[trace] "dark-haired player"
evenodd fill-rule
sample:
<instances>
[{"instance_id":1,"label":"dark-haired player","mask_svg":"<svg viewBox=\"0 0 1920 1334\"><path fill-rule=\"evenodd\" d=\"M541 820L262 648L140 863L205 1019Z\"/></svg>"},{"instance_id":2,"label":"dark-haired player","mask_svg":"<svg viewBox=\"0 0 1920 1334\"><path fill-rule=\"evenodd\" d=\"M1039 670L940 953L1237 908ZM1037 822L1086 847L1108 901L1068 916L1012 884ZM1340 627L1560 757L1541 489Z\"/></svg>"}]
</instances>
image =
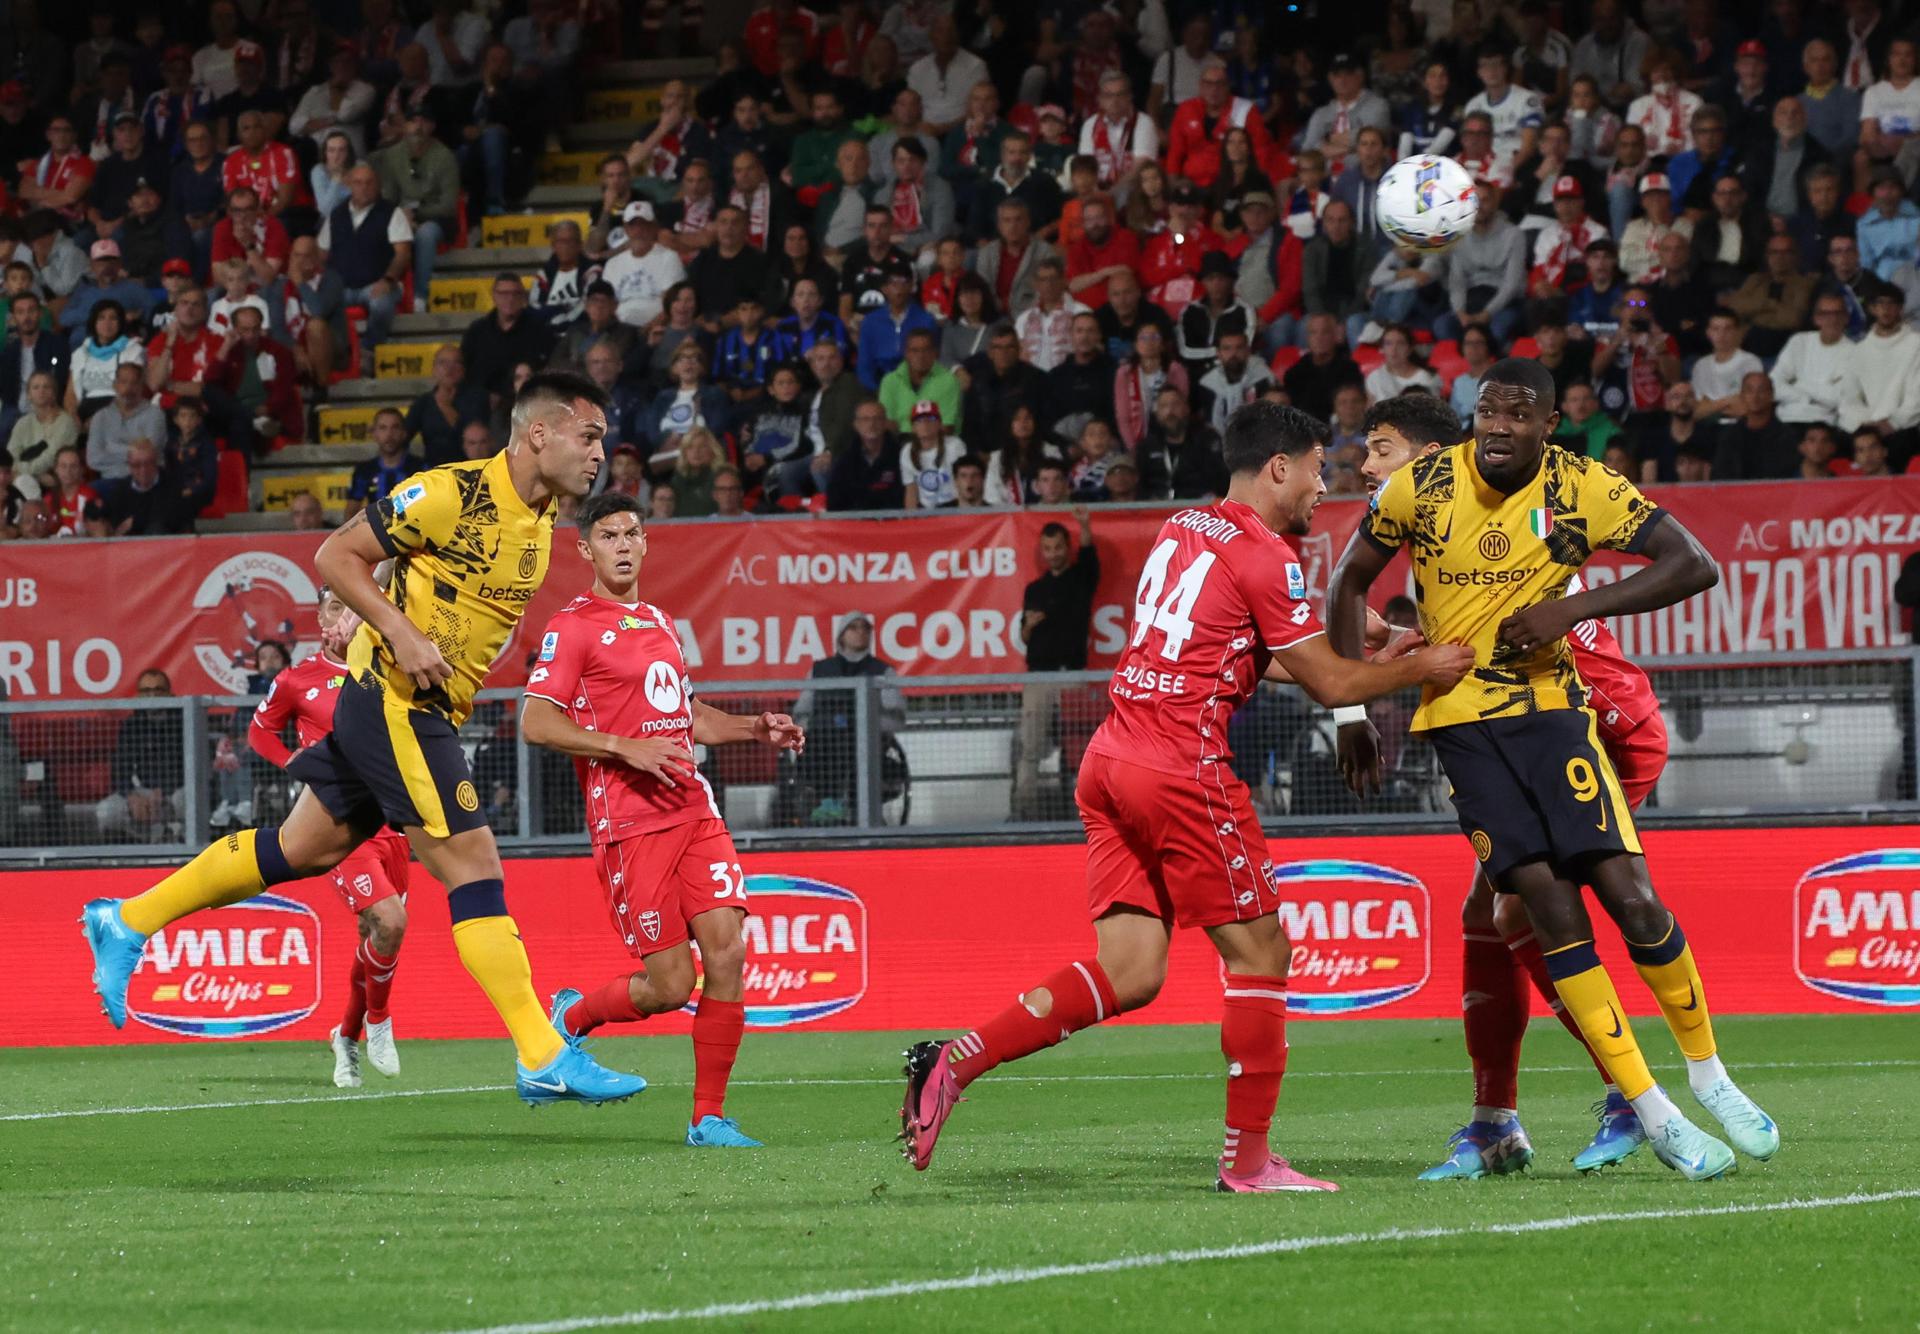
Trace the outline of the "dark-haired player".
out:
<instances>
[{"instance_id":1,"label":"dark-haired player","mask_svg":"<svg viewBox=\"0 0 1920 1334\"><path fill-rule=\"evenodd\" d=\"M533 989L527 953L505 903L504 874L493 833L486 823L458 729L471 712L475 693L546 575L557 497L586 495L604 459L607 395L583 377L552 371L531 377L515 397L508 445L499 455L422 472L332 533L316 553L316 571L361 622L347 652L351 681L342 686L331 734L292 758L287 772L307 785L282 826L229 834L141 896L90 901L81 920L95 960L94 985L115 1028L125 1023L129 986L151 933L197 910L240 902L273 885L330 870L383 825L401 829L425 867L448 888L456 951L512 1035L518 1059L515 1091L528 1102L620 1100L645 1088L643 1079L608 1071L555 1033ZM389 590L376 583L375 569L390 558L396 563Z\"/></svg>"},{"instance_id":2,"label":"dark-haired player","mask_svg":"<svg viewBox=\"0 0 1920 1334\"><path fill-rule=\"evenodd\" d=\"M1303 568L1289 539L1307 534L1320 497L1327 427L1295 408L1262 401L1239 408L1229 421L1223 449L1231 480L1225 501L1176 513L1159 532L1138 582L1131 637L1109 686L1113 711L1094 736L1079 774L1076 796L1088 837L1087 889L1098 954L1061 967L981 1026L952 1041L921 1041L909 1051L902 1120L907 1159L923 1171L962 1090L993 1067L1055 1045L1073 1032L1150 1003L1164 981L1173 926L1204 928L1225 967L1221 1047L1227 1063L1226 1129L1216 1186L1234 1192L1336 1190L1334 1184L1307 1177L1270 1151L1268 1135L1286 1061L1285 994L1291 946L1278 924L1271 860L1248 791L1229 766L1228 722L1276 662L1321 705L1353 705L1419 682L1446 689L1461 677L1470 656L1464 646L1434 646L1390 662L1353 664L1334 654L1309 601Z\"/></svg>"},{"instance_id":3,"label":"dark-haired player","mask_svg":"<svg viewBox=\"0 0 1920 1334\"><path fill-rule=\"evenodd\" d=\"M1528 981L1594 1062L1606 1087L1597 1134L1572 1160L1577 1170L1590 1171L1622 1161L1645 1143L1646 1136L1632 1107L1612 1082L1555 991L1538 940L1517 897L1496 894L1484 871L1477 871L1463 910L1463 1018L1474 1083L1474 1106L1468 1123L1452 1136L1448 1158L1420 1174L1424 1180L1468 1179L1523 1170L1534 1153L1517 1113L1517 1082L1521 1045L1529 1021ZM1630 809L1637 811L1658 782L1666 762L1669 741L1657 698L1645 673L1627 659L1605 621L1588 618L1570 630L1567 643ZM1461 435L1454 409L1429 395L1413 393L1376 403L1366 418L1366 459L1361 469L1371 495L1405 465L1456 445ZM1568 590L1580 591L1577 575Z\"/></svg>"},{"instance_id":4,"label":"dark-haired player","mask_svg":"<svg viewBox=\"0 0 1920 1334\"><path fill-rule=\"evenodd\" d=\"M1692 1181L1720 1176L1734 1168L1733 1151L1689 1122L1654 1081L1595 948L1580 885L1592 884L1688 1060L1689 1085L1742 1151L1763 1160L1778 1150L1778 1128L1730 1079L1717 1053L1700 976L1680 926L1652 889L1626 794L1603 744L1566 639L1580 622L1668 607L1713 585L1718 571L1695 538L1618 473L1544 441L1558 423L1551 373L1536 361L1509 358L1490 368L1480 383L1474 438L1393 472L1336 568L1329 603L1335 644L1352 658L1359 655L1367 590L1401 546L1410 549L1424 633L1474 645L1476 665L1458 684L1426 690L1412 726L1432 744L1452 784L1459 821L1494 888L1523 900L1559 997L1619 1091L1632 1105L1657 1156ZM1356 792L1379 785L1378 737L1359 721L1340 727L1340 762ZM1619 582L1569 593L1573 576L1597 548L1643 555L1651 564Z\"/></svg>"},{"instance_id":5,"label":"dark-haired player","mask_svg":"<svg viewBox=\"0 0 1920 1334\"><path fill-rule=\"evenodd\" d=\"M760 1147L724 1112L725 1093L744 1027L742 923L748 912L745 877L710 787L694 763L693 746L754 740L777 749L802 750L805 735L787 714L728 715L694 699L676 626L666 613L636 595L647 544L638 501L610 491L586 501L578 515L578 551L595 575L591 589L549 620L524 696L522 738L574 757L585 801L589 830L613 926L643 970L622 974L589 993L566 988L555 995L550 1023L571 1046L604 1023L636 1021L685 1007L696 981L689 936L699 949L702 976L692 1032L696 1081L686 1144L696 1147Z\"/></svg>"},{"instance_id":6,"label":"dark-haired player","mask_svg":"<svg viewBox=\"0 0 1920 1334\"><path fill-rule=\"evenodd\" d=\"M356 917L360 940L352 960L346 1013L328 1036L334 1059L333 1083L338 1087L360 1087L358 1042L365 1035L368 1061L381 1075L397 1076L399 1063L388 1002L407 922L405 902L410 850L404 836L384 827L325 874L329 885ZM255 711L247 733L251 748L275 767L285 769L296 752L289 750L280 735L291 722L301 751L317 744L333 729L335 707L349 678L339 632L351 613L329 588L321 586L317 609L322 648L278 674Z\"/></svg>"}]
</instances>

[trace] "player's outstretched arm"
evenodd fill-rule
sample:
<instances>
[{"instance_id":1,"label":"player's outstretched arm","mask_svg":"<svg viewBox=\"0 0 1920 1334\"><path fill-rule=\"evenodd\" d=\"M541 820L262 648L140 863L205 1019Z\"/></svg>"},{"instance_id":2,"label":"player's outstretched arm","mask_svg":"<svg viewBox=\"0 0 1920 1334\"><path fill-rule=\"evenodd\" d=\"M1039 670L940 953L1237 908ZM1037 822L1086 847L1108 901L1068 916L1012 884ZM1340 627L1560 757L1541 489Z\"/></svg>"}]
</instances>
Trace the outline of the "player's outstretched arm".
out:
<instances>
[{"instance_id":1,"label":"player's outstretched arm","mask_svg":"<svg viewBox=\"0 0 1920 1334\"><path fill-rule=\"evenodd\" d=\"M1639 551L1650 563L1627 577L1557 600L1537 604L1504 618L1497 632L1501 641L1524 654L1561 639L1581 621L1652 611L1675 604L1718 584L1718 567L1702 544L1672 514L1663 511L1655 521Z\"/></svg>"},{"instance_id":2,"label":"player's outstretched arm","mask_svg":"<svg viewBox=\"0 0 1920 1334\"><path fill-rule=\"evenodd\" d=\"M1474 651L1467 645L1433 645L1385 662L1356 662L1337 654L1325 636L1315 636L1282 650L1276 656L1293 680L1315 701L1328 709L1357 705L1412 686L1429 685L1448 691L1473 667Z\"/></svg>"},{"instance_id":3,"label":"player's outstretched arm","mask_svg":"<svg viewBox=\"0 0 1920 1334\"><path fill-rule=\"evenodd\" d=\"M352 612L371 625L387 642L400 669L413 677L418 686L427 691L451 678L453 670L437 647L385 595L375 575L389 555L369 521L365 510L328 535L315 557L315 570Z\"/></svg>"},{"instance_id":4,"label":"player's outstretched arm","mask_svg":"<svg viewBox=\"0 0 1920 1334\"><path fill-rule=\"evenodd\" d=\"M692 754L671 739L626 737L584 729L551 701L529 694L522 699L521 734L523 740L570 756L611 761L648 773L671 788L694 777L697 771Z\"/></svg>"},{"instance_id":5,"label":"player's outstretched arm","mask_svg":"<svg viewBox=\"0 0 1920 1334\"><path fill-rule=\"evenodd\" d=\"M728 714L696 699L693 703L693 740L702 745L726 744L743 741L758 741L779 750L803 751L805 742L804 729L788 714L768 712L750 716Z\"/></svg>"},{"instance_id":6,"label":"player's outstretched arm","mask_svg":"<svg viewBox=\"0 0 1920 1334\"><path fill-rule=\"evenodd\" d=\"M1366 611L1365 647L1370 661L1387 661L1403 657L1426 644L1419 629L1394 626L1369 607ZM1282 661L1275 657L1269 664L1262 679L1275 684L1293 684L1295 680Z\"/></svg>"},{"instance_id":7,"label":"player's outstretched arm","mask_svg":"<svg viewBox=\"0 0 1920 1334\"><path fill-rule=\"evenodd\" d=\"M1366 599L1370 588L1393 556L1357 531L1351 538L1334 571L1326 603L1326 625L1333 648L1343 657L1357 659L1363 657L1372 629Z\"/></svg>"}]
</instances>

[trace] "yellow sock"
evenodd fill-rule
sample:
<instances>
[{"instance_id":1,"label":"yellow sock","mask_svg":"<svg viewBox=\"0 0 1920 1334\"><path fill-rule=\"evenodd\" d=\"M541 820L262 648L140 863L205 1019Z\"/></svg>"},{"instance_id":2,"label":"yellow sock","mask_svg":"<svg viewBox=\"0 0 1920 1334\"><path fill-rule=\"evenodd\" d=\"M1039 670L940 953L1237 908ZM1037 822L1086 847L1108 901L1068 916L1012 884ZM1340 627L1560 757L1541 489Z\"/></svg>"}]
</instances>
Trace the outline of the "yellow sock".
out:
<instances>
[{"instance_id":1,"label":"yellow sock","mask_svg":"<svg viewBox=\"0 0 1920 1334\"><path fill-rule=\"evenodd\" d=\"M540 1070L558 1055L563 1045L532 987L530 964L515 923L510 916L488 916L456 921L453 926L454 941L463 965L486 994L504 1022L515 1045L520 1062L530 1070Z\"/></svg>"},{"instance_id":2,"label":"yellow sock","mask_svg":"<svg viewBox=\"0 0 1920 1334\"><path fill-rule=\"evenodd\" d=\"M1614 1084L1628 1100L1643 1096L1655 1083L1625 1015L1613 983L1598 958L1590 939L1545 954L1545 961L1559 996Z\"/></svg>"},{"instance_id":3,"label":"yellow sock","mask_svg":"<svg viewBox=\"0 0 1920 1334\"><path fill-rule=\"evenodd\" d=\"M1676 921L1670 920L1669 933L1659 941L1651 944L1625 943L1638 971L1654 995L1681 1051L1691 1061L1704 1060L1716 1055L1716 1046L1702 982L1686 939Z\"/></svg>"},{"instance_id":4,"label":"yellow sock","mask_svg":"<svg viewBox=\"0 0 1920 1334\"><path fill-rule=\"evenodd\" d=\"M121 904L122 921L132 930L147 935L195 911L241 902L262 892L269 883L262 874L256 852L256 830L249 829L230 834L204 849L197 857L146 892Z\"/></svg>"}]
</instances>

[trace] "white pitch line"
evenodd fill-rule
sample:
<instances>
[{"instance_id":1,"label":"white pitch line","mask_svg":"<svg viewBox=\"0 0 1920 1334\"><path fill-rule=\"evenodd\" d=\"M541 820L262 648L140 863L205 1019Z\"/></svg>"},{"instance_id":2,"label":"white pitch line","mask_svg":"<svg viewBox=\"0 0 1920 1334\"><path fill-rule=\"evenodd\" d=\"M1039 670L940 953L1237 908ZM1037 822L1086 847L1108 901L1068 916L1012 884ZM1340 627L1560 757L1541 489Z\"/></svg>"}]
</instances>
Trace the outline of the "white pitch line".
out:
<instances>
[{"instance_id":1,"label":"white pitch line","mask_svg":"<svg viewBox=\"0 0 1920 1334\"><path fill-rule=\"evenodd\" d=\"M1285 1238L1256 1243L1119 1256L1099 1261L980 1271L946 1278L898 1282L868 1287L821 1290L784 1297L712 1304L698 1307L645 1309L615 1314L483 1327L460 1334L570 1334L574 1331L662 1323L733 1318L861 1304L874 1301L1204 1263L1290 1254L1313 1250L1488 1235L1524 1235L1555 1232L1597 1224L1746 1215L1862 1206L1920 1198L1920 1188L1875 1193L1703 1207L1611 1212L1462 1227L1403 1228Z\"/></svg>"},{"instance_id":2,"label":"white pitch line","mask_svg":"<svg viewBox=\"0 0 1920 1334\"><path fill-rule=\"evenodd\" d=\"M92 1117L319 1104L329 1104L509 1091L508 1085L477 1085L446 1088L314 1095L282 1098L229 1100L187 1104L84 1108L0 1114L0 1123L40 1121ZM1220 1079L1218 1072L1030 1075L1008 1074L995 1082L1051 1083L1192 1081ZM781 1088L899 1086L900 1076L886 1077L739 1079L731 1080L729 1087ZM1920 1059L1894 1059L1855 1061L1803 1061L1736 1063L1737 1070L1920 1068ZM1289 1070L1286 1079L1401 1078L1464 1073L1445 1068L1403 1068L1371 1070ZM1589 1071L1591 1065L1523 1066L1522 1074L1562 1074ZM667 1081L650 1081L649 1088L683 1087Z\"/></svg>"}]
</instances>

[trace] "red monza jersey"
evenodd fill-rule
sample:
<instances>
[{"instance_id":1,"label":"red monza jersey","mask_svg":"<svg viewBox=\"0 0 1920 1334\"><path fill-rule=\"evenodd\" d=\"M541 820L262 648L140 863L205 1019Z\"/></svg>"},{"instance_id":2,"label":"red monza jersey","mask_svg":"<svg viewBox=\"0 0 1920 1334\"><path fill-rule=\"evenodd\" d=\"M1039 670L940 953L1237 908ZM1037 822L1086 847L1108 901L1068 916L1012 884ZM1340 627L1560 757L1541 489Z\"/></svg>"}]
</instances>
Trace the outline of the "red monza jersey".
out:
<instances>
[{"instance_id":1,"label":"red monza jersey","mask_svg":"<svg viewBox=\"0 0 1920 1334\"><path fill-rule=\"evenodd\" d=\"M625 737L670 740L692 754L693 695L678 634L670 617L644 601L628 605L582 594L549 621L525 694L552 702L584 729ZM669 786L649 774L618 763L576 757L575 764L586 799L589 832L596 847L700 819L721 818L711 790L702 774Z\"/></svg>"},{"instance_id":2,"label":"red monza jersey","mask_svg":"<svg viewBox=\"0 0 1920 1334\"><path fill-rule=\"evenodd\" d=\"M1659 702L1646 673L1626 657L1616 637L1603 620L1589 619L1579 623L1569 632L1568 639L1578 674L1589 689L1589 706L1597 717L1603 738L1610 741L1624 738L1659 714ZM1569 595L1581 591L1582 585L1577 575L1568 590Z\"/></svg>"},{"instance_id":3,"label":"red monza jersey","mask_svg":"<svg viewBox=\"0 0 1920 1334\"><path fill-rule=\"evenodd\" d=\"M294 724L298 745L303 749L324 739L333 729L333 718L340 690L349 678L348 667L317 652L277 675L252 717L248 742L257 753L283 770L291 754L280 736L289 722ZM410 848L403 833L383 827L324 877L350 910L358 911L407 889Z\"/></svg>"},{"instance_id":4,"label":"red monza jersey","mask_svg":"<svg viewBox=\"0 0 1920 1334\"><path fill-rule=\"evenodd\" d=\"M1231 758L1227 728L1234 713L1254 692L1274 653L1324 632L1308 598L1304 569L1295 550L1244 504L1228 501L1176 513L1162 526L1144 566L1136 592L1131 638L1113 674L1109 692L1114 708L1091 741L1088 751L1167 773L1198 777Z\"/></svg>"}]
</instances>

